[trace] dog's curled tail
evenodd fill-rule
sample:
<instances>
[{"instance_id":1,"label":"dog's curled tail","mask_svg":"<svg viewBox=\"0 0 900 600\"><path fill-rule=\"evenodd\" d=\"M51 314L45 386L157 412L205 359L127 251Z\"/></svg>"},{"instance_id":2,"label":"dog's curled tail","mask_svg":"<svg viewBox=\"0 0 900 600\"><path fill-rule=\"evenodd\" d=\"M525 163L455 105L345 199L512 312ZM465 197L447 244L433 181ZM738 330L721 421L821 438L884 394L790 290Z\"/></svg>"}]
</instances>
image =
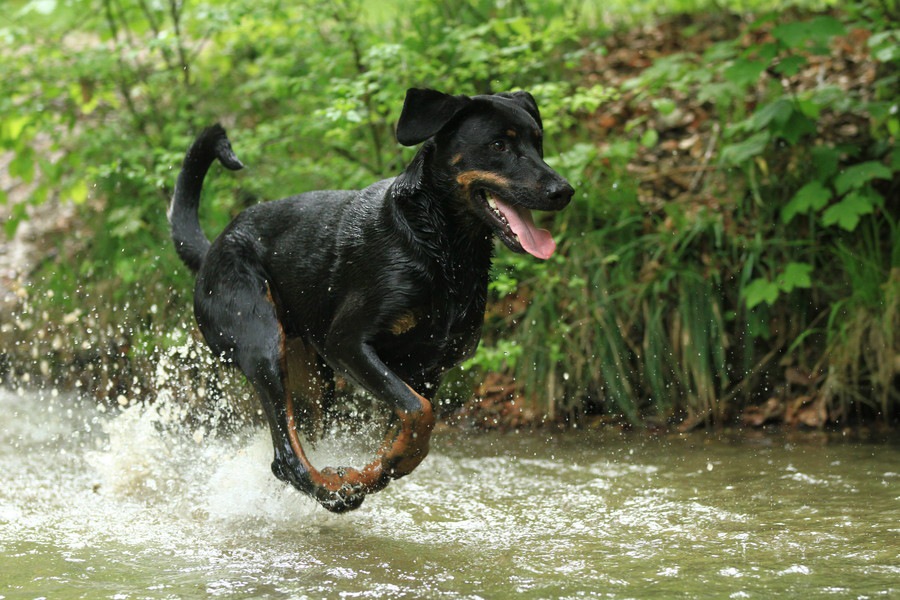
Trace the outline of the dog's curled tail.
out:
<instances>
[{"instance_id":1,"label":"dog's curled tail","mask_svg":"<svg viewBox=\"0 0 900 600\"><path fill-rule=\"evenodd\" d=\"M186 153L168 212L168 218L175 247L180 259L194 272L198 271L211 244L200 226L198 211L203 181L207 172L213 161L217 158L227 169L238 170L244 167L233 151L224 128L217 124L203 130Z\"/></svg>"}]
</instances>

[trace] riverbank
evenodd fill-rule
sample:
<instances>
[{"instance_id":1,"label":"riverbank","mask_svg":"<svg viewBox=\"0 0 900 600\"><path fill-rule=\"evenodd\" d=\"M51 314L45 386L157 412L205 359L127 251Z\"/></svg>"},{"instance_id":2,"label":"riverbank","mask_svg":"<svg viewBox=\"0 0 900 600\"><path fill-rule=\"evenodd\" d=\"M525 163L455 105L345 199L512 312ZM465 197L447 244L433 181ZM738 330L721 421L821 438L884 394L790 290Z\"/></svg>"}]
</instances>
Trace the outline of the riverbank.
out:
<instances>
[{"instance_id":1,"label":"riverbank","mask_svg":"<svg viewBox=\"0 0 900 600\"><path fill-rule=\"evenodd\" d=\"M406 156L389 140L405 86L444 80L462 93L525 87L537 96L544 116L548 159L579 188L573 204L550 226L560 241L557 256L541 265L498 250L484 340L474 360L448 378L446 413L464 405L475 421L514 429L544 422L672 429L779 424L799 428L838 428L861 423L897 424L900 395L900 266L896 198L898 193L896 16L871 6L827 12L709 11L659 17L624 27L584 14L509 8L476 18L460 13L444 30L429 29L436 5L402 17L364 22L328 16L312 23L298 7L274 16L234 3L241 20L224 15L211 32L190 8L178 14L181 37L145 44L146 22L112 38L102 25L60 38L34 14L17 15L16 25L44 60L37 66L6 47L15 101L0 108L3 147L0 212L13 236L0 255L0 375L5 385L77 390L111 406L155 397L173 377L189 403L223 395L247 399L244 385L206 359L190 314L191 280L171 251L164 214L178 162L197 121L229 120L252 177L212 177L203 222L213 234L239 209L283 191L360 185L397 172ZM186 72L177 58L193 35L205 40ZM249 43L241 18L272 43ZM47 98L41 114L24 109L37 98ZM285 28L293 32L293 47L278 44ZM301 69L288 59L298 53L308 57ZM406 73L394 64L403 57L412 65Z\"/></svg>"}]
</instances>

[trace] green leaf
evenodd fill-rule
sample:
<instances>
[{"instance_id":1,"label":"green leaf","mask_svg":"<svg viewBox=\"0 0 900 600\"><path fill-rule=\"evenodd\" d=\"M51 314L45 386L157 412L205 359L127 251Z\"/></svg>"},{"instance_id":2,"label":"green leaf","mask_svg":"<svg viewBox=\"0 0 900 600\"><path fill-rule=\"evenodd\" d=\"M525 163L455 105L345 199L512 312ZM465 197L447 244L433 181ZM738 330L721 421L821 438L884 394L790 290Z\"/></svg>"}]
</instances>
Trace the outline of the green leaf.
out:
<instances>
[{"instance_id":1,"label":"green leaf","mask_svg":"<svg viewBox=\"0 0 900 600\"><path fill-rule=\"evenodd\" d=\"M818 178L822 180L828 180L836 173L840 158L840 151L835 148L826 146L817 146L811 149L811 157Z\"/></svg>"},{"instance_id":2,"label":"green leaf","mask_svg":"<svg viewBox=\"0 0 900 600\"><path fill-rule=\"evenodd\" d=\"M641 137L641 145L645 147L650 148L654 147L657 143L659 139L659 133L654 129L648 129Z\"/></svg>"},{"instance_id":3,"label":"green leaf","mask_svg":"<svg viewBox=\"0 0 900 600\"><path fill-rule=\"evenodd\" d=\"M790 48L806 48L810 43L817 47L817 51L821 51L821 47L826 46L829 40L836 35L843 35L846 31L844 25L835 18L828 16L819 16L807 21L791 22L776 26L772 31L772 35L779 41Z\"/></svg>"},{"instance_id":4,"label":"green leaf","mask_svg":"<svg viewBox=\"0 0 900 600\"><path fill-rule=\"evenodd\" d=\"M12 204L10 213L4 225L4 229L7 237L12 238L15 234L19 224L23 221L27 219L27 207L26 203Z\"/></svg>"},{"instance_id":5,"label":"green leaf","mask_svg":"<svg viewBox=\"0 0 900 600\"><path fill-rule=\"evenodd\" d=\"M111 210L107 218L110 236L121 238L127 238L140 230L143 226L140 207L132 206L125 206Z\"/></svg>"},{"instance_id":6,"label":"green leaf","mask_svg":"<svg viewBox=\"0 0 900 600\"><path fill-rule=\"evenodd\" d=\"M834 182L837 193L841 195L852 189L858 189L873 179L891 179L893 174L891 169L879 162L875 161L869 161L849 167L836 177Z\"/></svg>"},{"instance_id":7,"label":"green leaf","mask_svg":"<svg viewBox=\"0 0 900 600\"><path fill-rule=\"evenodd\" d=\"M743 141L738 143L729 145L724 148L721 153L721 160L726 164L733 166L741 166L751 159L761 154L765 149L768 144L771 135L766 131L757 133Z\"/></svg>"},{"instance_id":8,"label":"green leaf","mask_svg":"<svg viewBox=\"0 0 900 600\"><path fill-rule=\"evenodd\" d=\"M765 278L757 278L749 283L743 290L743 297L748 308L752 309L763 302L772 305L776 302L780 292L779 286Z\"/></svg>"},{"instance_id":9,"label":"green leaf","mask_svg":"<svg viewBox=\"0 0 900 600\"><path fill-rule=\"evenodd\" d=\"M672 99L668 98L659 98L652 100L651 104L661 115L666 116L672 113L676 109L677 105Z\"/></svg>"},{"instance_id":10,"label":"green leaf","mask_svg":"<svg viewBox=\"0 0 900 600\"><path fill-rule=\"evenodd\" d=\"M27 126L31 123L31 118L24 116L16 116L4 115L4 117L0 122L0 139L5 147L13 147L12 143L19 141L20 137Z\"/></svg>"},{"instance_id":11,"label":"green leaf","mask_svg":"<svg viewBox=\"0 0 900 600\"><path fill-rule=\"evenodd\" d=\"M812 285L810 274L813 269L813 265L806 263L802 263L792 262L787 264L784 271L779 278L778 283L779 288L785 292L790 292L796 288L810 288Z\"/></svg>"},{"instance_id":12,"label":"green leaf","mask_svg":"<svg viewBox=\"0 0 900 600\"><path fill-rule=\"evenodd\" d=\"M888 62L900 59L900 30L891 30L872 34L868 41L868 45L874 57L881 62Z\"/></svg>"},{"instance_id":13,"label":"green leaf","mask_svg":"<svg viewBox=\"0 0 900 600\"><path fill-rule=\"evenodd\" d=\"M776 72L787 77L790 77L797 74L802 67L806 65L808 61L805 57L797 55L793 55L785 58L778 63L774 68Z\"/></svg>"},{"instance_id":14,"label":"green leaf","mask_svg":"<svg viewBox=\"0 0 900 600\"><path fill-rule=\"evenodd\" d=\"M814 134L816 131L816 125L814 121L801 112L794 110L791 114L787 122L775 133L778 134L788 142L793 145L806 135Z\"/></svg>"},{"instance_id":15,"label":"green leaf","mask_svg":"<svg viewBox=\"0 0 900 600\"><path fill-rule=\"evenodd\" d=\"M43 15L48 15L54 12L57 6L57 0L31 0L21 9L20 14L23 15L33 11Z\"/></svg>"},{"instance_id":16,"label":"green leaf","mask_svg":"<svg viewBox=\"0 0 900 600\"><path fill-rule=\"evenodd\" d=\"M20 178L24 181L29 183L33 181L35 173L36 163L36 159L33 150L29 147L25 147L22 151L17 152L9 164L8 169L9 176Z\"/></svg>"},{"instance_id":17,"label":"green leaf","mask_svg":"<svg viewBox=\"0 0 900 600\"><path fill-rule=\"evenodd\" d=\"M767 63L758 60L736 59L724 72L724 77L729 81L739 86L746 86L755 83L759 78L762 72L766 69Z\"/></svg>"},{"instance_id":18,"label":"green leaf","mask_svg":"<svg viewBox=\"0 0 900 600\"><path fill-rule=\"evenodd\" d=\"M828 208L823 214L822 221L825 226L837 225L847 231L854 231L858 224L862 215L872 213L874 209L874 199L863 191L854 191L847 195L839 202Z\"/></svg>"},{"instance_id":19,"label":"green leaf","mask_svg":"<svg viewBox=\"0 0 900 600\"><path fill-rule=\"evenodd\" d=\"M75 204L82 204L87 200L89 191L86 181L81 180L74 183L68 190L67 197Z\"/></svg>"},{"instance_id":20,"label":"green leaf","mask_svg":"<svg viewBox=\"0 0 900 600\"><path fill-rule=\"evenodd\" d=\"M787 98L780 98L757 109L753 115L745 121L751 130L761 130L769 126L773 122L779 125L787 123L795 109L792 101Z\"/></svg>"},{"instance_id":21,"label":"green leaf","mask_svg":"<svg viewBox=\"0 0 900 600\"><path fill-rule=\"evenodd\" d=\"M801 188L781 211L781 219L783 223L787 224L798 214L805 214L811 211L818 211L828 204L832 197L831 191L820 182L816 180L809 183Z\"/></svg>"}]
</instances>

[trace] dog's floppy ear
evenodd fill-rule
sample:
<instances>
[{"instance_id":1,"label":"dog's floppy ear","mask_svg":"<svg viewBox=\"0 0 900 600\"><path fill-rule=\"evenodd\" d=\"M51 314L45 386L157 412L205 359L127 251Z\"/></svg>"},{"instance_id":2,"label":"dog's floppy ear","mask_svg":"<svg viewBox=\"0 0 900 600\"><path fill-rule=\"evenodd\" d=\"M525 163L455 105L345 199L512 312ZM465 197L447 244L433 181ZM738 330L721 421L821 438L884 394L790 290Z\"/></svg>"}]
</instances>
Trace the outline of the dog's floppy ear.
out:
<instances>
[{"instance_id":1,"label":"dog's floppy ear","mask_svg":"<svg viewBox=\"0 0 900 600\"><path fill-rule=\"evenodd\" d=\"M528 91L519 91L515 92L507 92L496 94L498 96L512 100L527 112L534 118L541 130L543 130L542 120L540 114L537 104L533 96Z\"/></svg>"},{"instance_id":2,"label":"dog's floppy ear","mask_svg":"<svg viewBox=\"0 0 900 600\"><path fill-rule=\"evenodd\" d=\"M435 135L461 110L470 104L472 100L468 96L462 95L453 96L429 89L410 88L407 92L402 111L397 126L396 136L399 143L406 146L414 146Z\"/></svg>"}]
</instances>

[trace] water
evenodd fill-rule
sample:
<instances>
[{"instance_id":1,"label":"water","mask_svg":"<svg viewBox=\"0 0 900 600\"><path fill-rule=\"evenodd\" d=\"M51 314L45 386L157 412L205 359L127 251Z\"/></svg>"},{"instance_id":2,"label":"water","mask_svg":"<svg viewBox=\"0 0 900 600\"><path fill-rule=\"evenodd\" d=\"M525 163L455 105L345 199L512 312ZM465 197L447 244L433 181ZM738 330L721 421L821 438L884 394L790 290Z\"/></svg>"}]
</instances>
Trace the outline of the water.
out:
<instances>
[{"instance_id":1,"label":"water","mask_svg":"<svg viewBox=\"0 0 900 600\"><path fill-rule=\"evenodd\" d=\"M513 434L436 433L429 457L414 474L367 499L360 511L333 516L269 476L269 434L251 425L220 436L200 426L183 426L172 403L102 412L91 403L47 394L0 392L0 598L504 598L694 598L881 598L900 597L900 447L897 443L833 443L820 436L732 438L703 435L657 437L590 432Z\"/></svg>"}]
</instances>

